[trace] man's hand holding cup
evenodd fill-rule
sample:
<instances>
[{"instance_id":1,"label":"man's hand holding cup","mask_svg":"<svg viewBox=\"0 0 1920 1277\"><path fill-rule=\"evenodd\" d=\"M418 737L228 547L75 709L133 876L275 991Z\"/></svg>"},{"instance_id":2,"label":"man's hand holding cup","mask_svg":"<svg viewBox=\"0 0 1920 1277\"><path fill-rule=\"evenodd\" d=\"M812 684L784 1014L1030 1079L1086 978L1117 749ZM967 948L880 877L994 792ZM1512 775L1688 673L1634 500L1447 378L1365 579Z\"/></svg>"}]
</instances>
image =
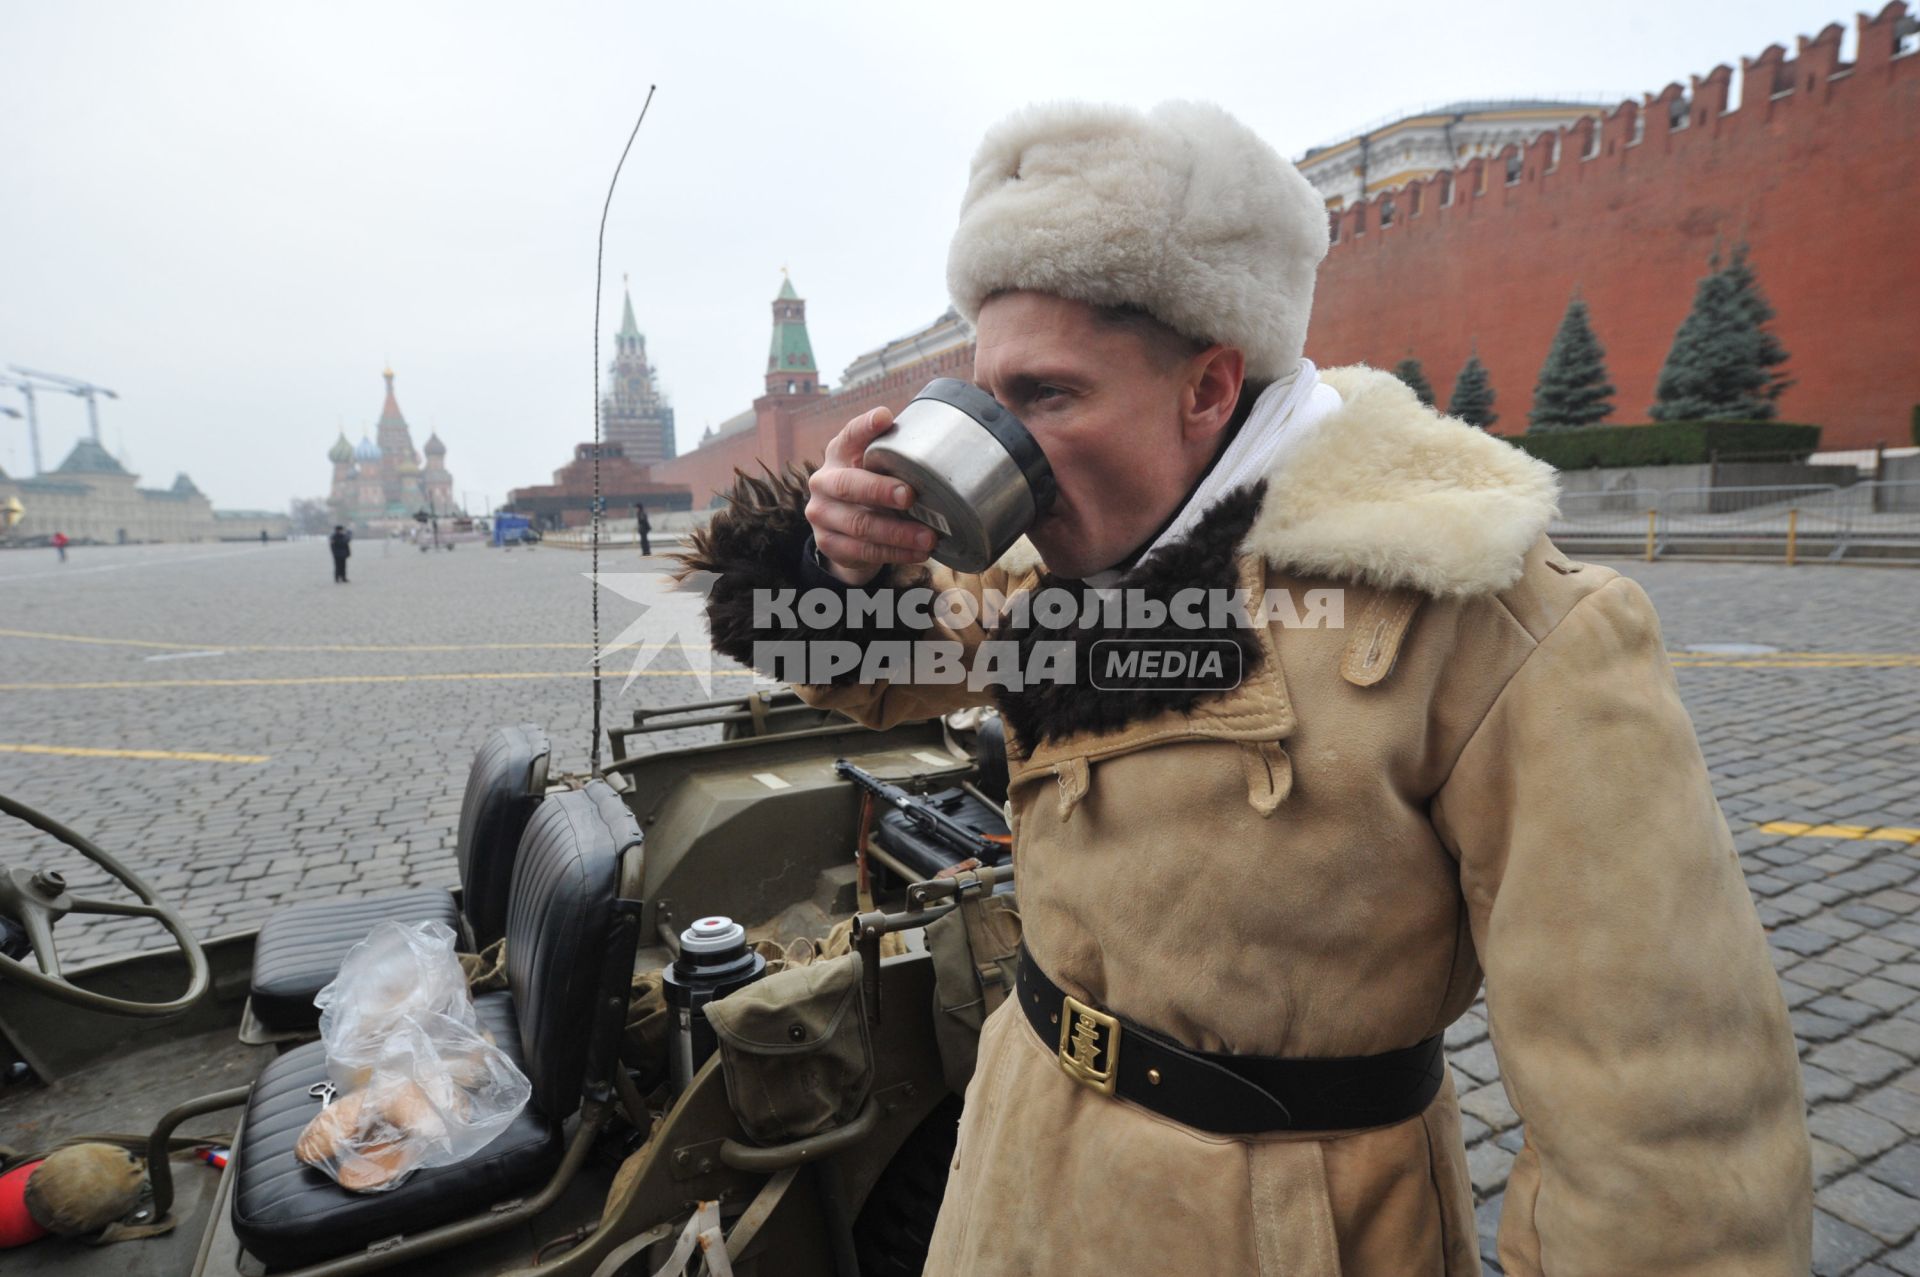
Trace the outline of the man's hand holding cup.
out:
<instances>
[{"instance_id":1,"label":"man's hand holding cup","mask_svg":"<svg viewBox=\"0 0 1920 1277\"><path fill-rule=\"evenodd\" d=\"M893 427L893 414L887 407L878 407L849 422L828 445L823 465L809 477L810 496L805 510L823 566L836 578L853 587L868 584L885 565L919 563L927 558L937 542L935 531L901 513L912 506L915 494L905 482L867 470L862 463L868 445Z\"/></svg>"}]
</instances>

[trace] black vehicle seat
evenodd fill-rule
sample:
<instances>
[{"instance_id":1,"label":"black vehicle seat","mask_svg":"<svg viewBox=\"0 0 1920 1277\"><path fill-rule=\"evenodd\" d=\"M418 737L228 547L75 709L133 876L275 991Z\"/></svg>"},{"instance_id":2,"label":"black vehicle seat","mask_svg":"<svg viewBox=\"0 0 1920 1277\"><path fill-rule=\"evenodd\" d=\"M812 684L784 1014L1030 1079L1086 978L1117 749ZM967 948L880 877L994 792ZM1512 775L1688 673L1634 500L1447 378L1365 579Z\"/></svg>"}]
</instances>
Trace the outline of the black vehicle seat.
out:
<instances>
[{"instance_id":1,"label":"black vehicle seat","mask_svg":"<svg viewBox=\"0 0 1920 1277\"><path fill-rule=\"evenodd\" d=\"M260 1024L277 1031L313 1029L320 1016L313 997L336 976L346 953L381 921L437 921L462 934L460 911L452 894L442 888L424 888L363 899L334 899L282 907L271 915L258 936L250 986L251 1011Z\"/></svg>"},{"instance_id":2,"label":"black vehicle seat","mask_svg":"<svg viewBox=\"0 0 1920 1277\"><path fill-rule=\"evenodd\" d=\"M418 1171L391 1191L351 1194L294 1157L294 1144L320 1105L308 1089L326 1078L324 1045L314 1041L271 1061L253 1087L233 1158L232 1224L244 1248L271 1269L298 1266L346 1254L399 1234L414 1235L459 1218L482 1214L497 1202L534 1193L553 1173L563 1154L562 1122L579 1106L592 1038L617 1034L625 1018L625 973L634 958L626 952L618 989L601 990L622 854L642 843L641 831L623 801L602 781L542 802L524 831L506 921L508 989L475 999L479 1019L532 1083L532 1100L506 1131L466 1161Z\"/></svg>"},{"instance_id":3,"label":"black vehicle seat","mask_svg":"<svg viewBox=\"0 0 1920 1277\"><path fill-rule=\"evenodd\" d=\"M265 1029L278 1033L313 1031L319 1020L313 997L334 978L346 953L380 921L442 921L476 952L504 934L510 884L521 835L546 786L550 744L543 730L531 724L494 729L474 757L463 799L456 847L463 910L444 889L431 888L358 899L331 899L286 906L271 914L257 937L250 991L251 1016Z\"/></svg>"},{"instance_id":4,"label":"black vehicle seat","mask_svg":"<svg viewBox=\"0 0 1920 1277\"><path fill-rule=\"evenodd\" d=\"M463 892L462 907L476 951L505 936L517 853L523 833L546 788L551 744L542 728L529 724L494 729L475 756L463 798L455 851Z\"/></svg>"}]
</instances>

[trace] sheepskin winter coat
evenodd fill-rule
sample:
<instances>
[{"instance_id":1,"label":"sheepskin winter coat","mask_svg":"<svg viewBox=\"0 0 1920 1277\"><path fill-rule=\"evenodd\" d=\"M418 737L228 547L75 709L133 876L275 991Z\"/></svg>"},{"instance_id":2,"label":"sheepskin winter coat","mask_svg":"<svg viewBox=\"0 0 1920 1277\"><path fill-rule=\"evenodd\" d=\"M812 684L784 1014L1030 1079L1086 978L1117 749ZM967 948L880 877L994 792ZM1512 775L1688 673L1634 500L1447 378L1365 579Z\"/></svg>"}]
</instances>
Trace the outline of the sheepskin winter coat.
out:
<instances>
[{"instance_id":1,"label":"sheepskin winter coat","mask_svg":"<svg viewBox=\"0 0 1920 1277\"><path fill-rule=\"evenodd\" d=\"M1506 1190L1498 1253L1509 1275L1685 1274L1804 1277L1810 1262L1810 1158L1794 1041L1762 933L1645 593L1612 569L1569 561L1543 535L1555 498L1551 471L1499 440L1424 407L1392 376L1358 367L1323 372L1344 403L1278 474L1217 504L1178 551L1136 567L1123 586L1343 592L1343 627L1261 626L1244 639L1249 673L1231 694L1122 696L1081 687L1005 695L1019 901L1034 958L1066 991L1199 1049L1296 1057L1370 1055L1442 1032L1486 989L1492 1040L1525 1137ZM1471 1188L1452 1082L1419 1117L1350 1133L1232 1138L1201 1133L1073 1081L1011 1001L987 1020L927 1272L933 1277L1084 1273L1411 1277L1479 1274ZM788 585L805 533L802 493L761 487L715 521L692 560L723 574L709 604L716 645L739 656L756 636L742 601L751 587ZM877 727L981 700L962 688L847 683L799 691ZM1044 568L1024 544L981 577L923 568L935 585L1010 591L1045 584Z\"/></svg>"}]
</instances>

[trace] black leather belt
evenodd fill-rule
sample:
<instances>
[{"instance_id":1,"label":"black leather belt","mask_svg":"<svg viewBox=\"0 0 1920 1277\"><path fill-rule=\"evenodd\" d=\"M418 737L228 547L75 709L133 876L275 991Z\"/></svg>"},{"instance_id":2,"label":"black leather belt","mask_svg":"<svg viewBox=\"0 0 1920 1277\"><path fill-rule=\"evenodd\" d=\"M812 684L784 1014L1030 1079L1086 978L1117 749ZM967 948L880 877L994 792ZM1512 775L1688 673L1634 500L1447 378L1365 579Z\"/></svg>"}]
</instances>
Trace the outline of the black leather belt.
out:
<instances>
[{"instance_id":1,"label":"black leather belt","mask_svg":"<svg viewBox=\"0 0 1920 1277\"><path fill-rule=\"evenodd\" d=\"M1023 945L1017 987L1025 1017L1070 1078L1097 1091L1125 1098L1189 1127L1222 1135L1242 1135L1273 1131L1337 1131L1391 1124L1421 1114L1437 1095L1445 1073L1441 1034L1411 1046L1375 1055L1337 1058L1283 1058L1197 1051L1069 996L1041 971Z\"/></svg>"}]
</instances>

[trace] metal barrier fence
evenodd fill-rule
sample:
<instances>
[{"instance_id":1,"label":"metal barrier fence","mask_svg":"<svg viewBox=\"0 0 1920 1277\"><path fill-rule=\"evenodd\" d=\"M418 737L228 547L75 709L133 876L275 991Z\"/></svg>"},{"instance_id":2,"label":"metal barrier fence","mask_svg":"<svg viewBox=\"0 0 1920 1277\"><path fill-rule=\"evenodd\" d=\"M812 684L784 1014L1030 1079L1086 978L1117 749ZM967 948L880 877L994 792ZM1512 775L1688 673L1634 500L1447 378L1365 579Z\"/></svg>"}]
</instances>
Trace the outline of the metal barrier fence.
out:
<instances>
[{"instance_id":1,"label":"metal barrier fence","mask_svg":"<svg viewBox=\"0 0 1920 1277\"><path fill-rule=\"evenodd\" d=\"M1584 553L1656 558L1694 554L1786 561L1860 559L1920 560L1920 481L1862 481L1853 485L1811 484L1772 486L1690 487L1661 490L1631 488L1605 492L1563 493L1549 534L1564 548ZM687 532L711 516L712 511L680 512L656 520L652 541L656 551L678 549ZM583 550L589 547L589 529L579 528L545 532L543 546ZM610 522L602 527L602 548L636 549L638 539L629 521L626 527Z\"/></svg>"},{"instance_id":2,"label":"metal barrier fence","mask_svg":"<svg viewBox=\"0 0 1920 1277\"><path fill-rule=\"evenodd\" d=\"M591 529L571 528L540 533L539 545L548 548L587 550L591 548ZM630 525L623 529L602 525L600 544L603 550L630 550L639 548L641 538ZM650 546L656 554L679 550L685 539L684 534L671 531L652 531L649 535Z\"/></svg>"},{"instance_id":3,"label":"metal barrier fence","mask_svg":"<svg viewBox=\"0 0 1920 1277\"><path fill-rule=\"evenodd\" d=\"M717 511L709 509L697 511L665 511L650 515L650 543L657 550L663 546L671 550L683 544L690 533L704 526ZM640 539L630 511L623 517L603 516L600 539L602 547L637 547ZM584 526L541 531L541 544L553 548L587 550L591 543L591 528Z\"/></svg>"},{"instance_id":4,"label":"metal barrier fence","mask_svg":"<svg viewBox=\"0 0 1920 1277\"><path fill-rule=\"evenodd\" d=\"M1650 560L1671 555L1720 555L1785 561L1860 559L1920 560L1920 481L1863 481L1852 485L1810 484L1779 486L1693 487L1658 490L1634 488L1607 492L1565 493L1560 498L1561 512L1548 531L1557 543L1589 553L1636 554Z\"/></svg>"}]
</instances>

